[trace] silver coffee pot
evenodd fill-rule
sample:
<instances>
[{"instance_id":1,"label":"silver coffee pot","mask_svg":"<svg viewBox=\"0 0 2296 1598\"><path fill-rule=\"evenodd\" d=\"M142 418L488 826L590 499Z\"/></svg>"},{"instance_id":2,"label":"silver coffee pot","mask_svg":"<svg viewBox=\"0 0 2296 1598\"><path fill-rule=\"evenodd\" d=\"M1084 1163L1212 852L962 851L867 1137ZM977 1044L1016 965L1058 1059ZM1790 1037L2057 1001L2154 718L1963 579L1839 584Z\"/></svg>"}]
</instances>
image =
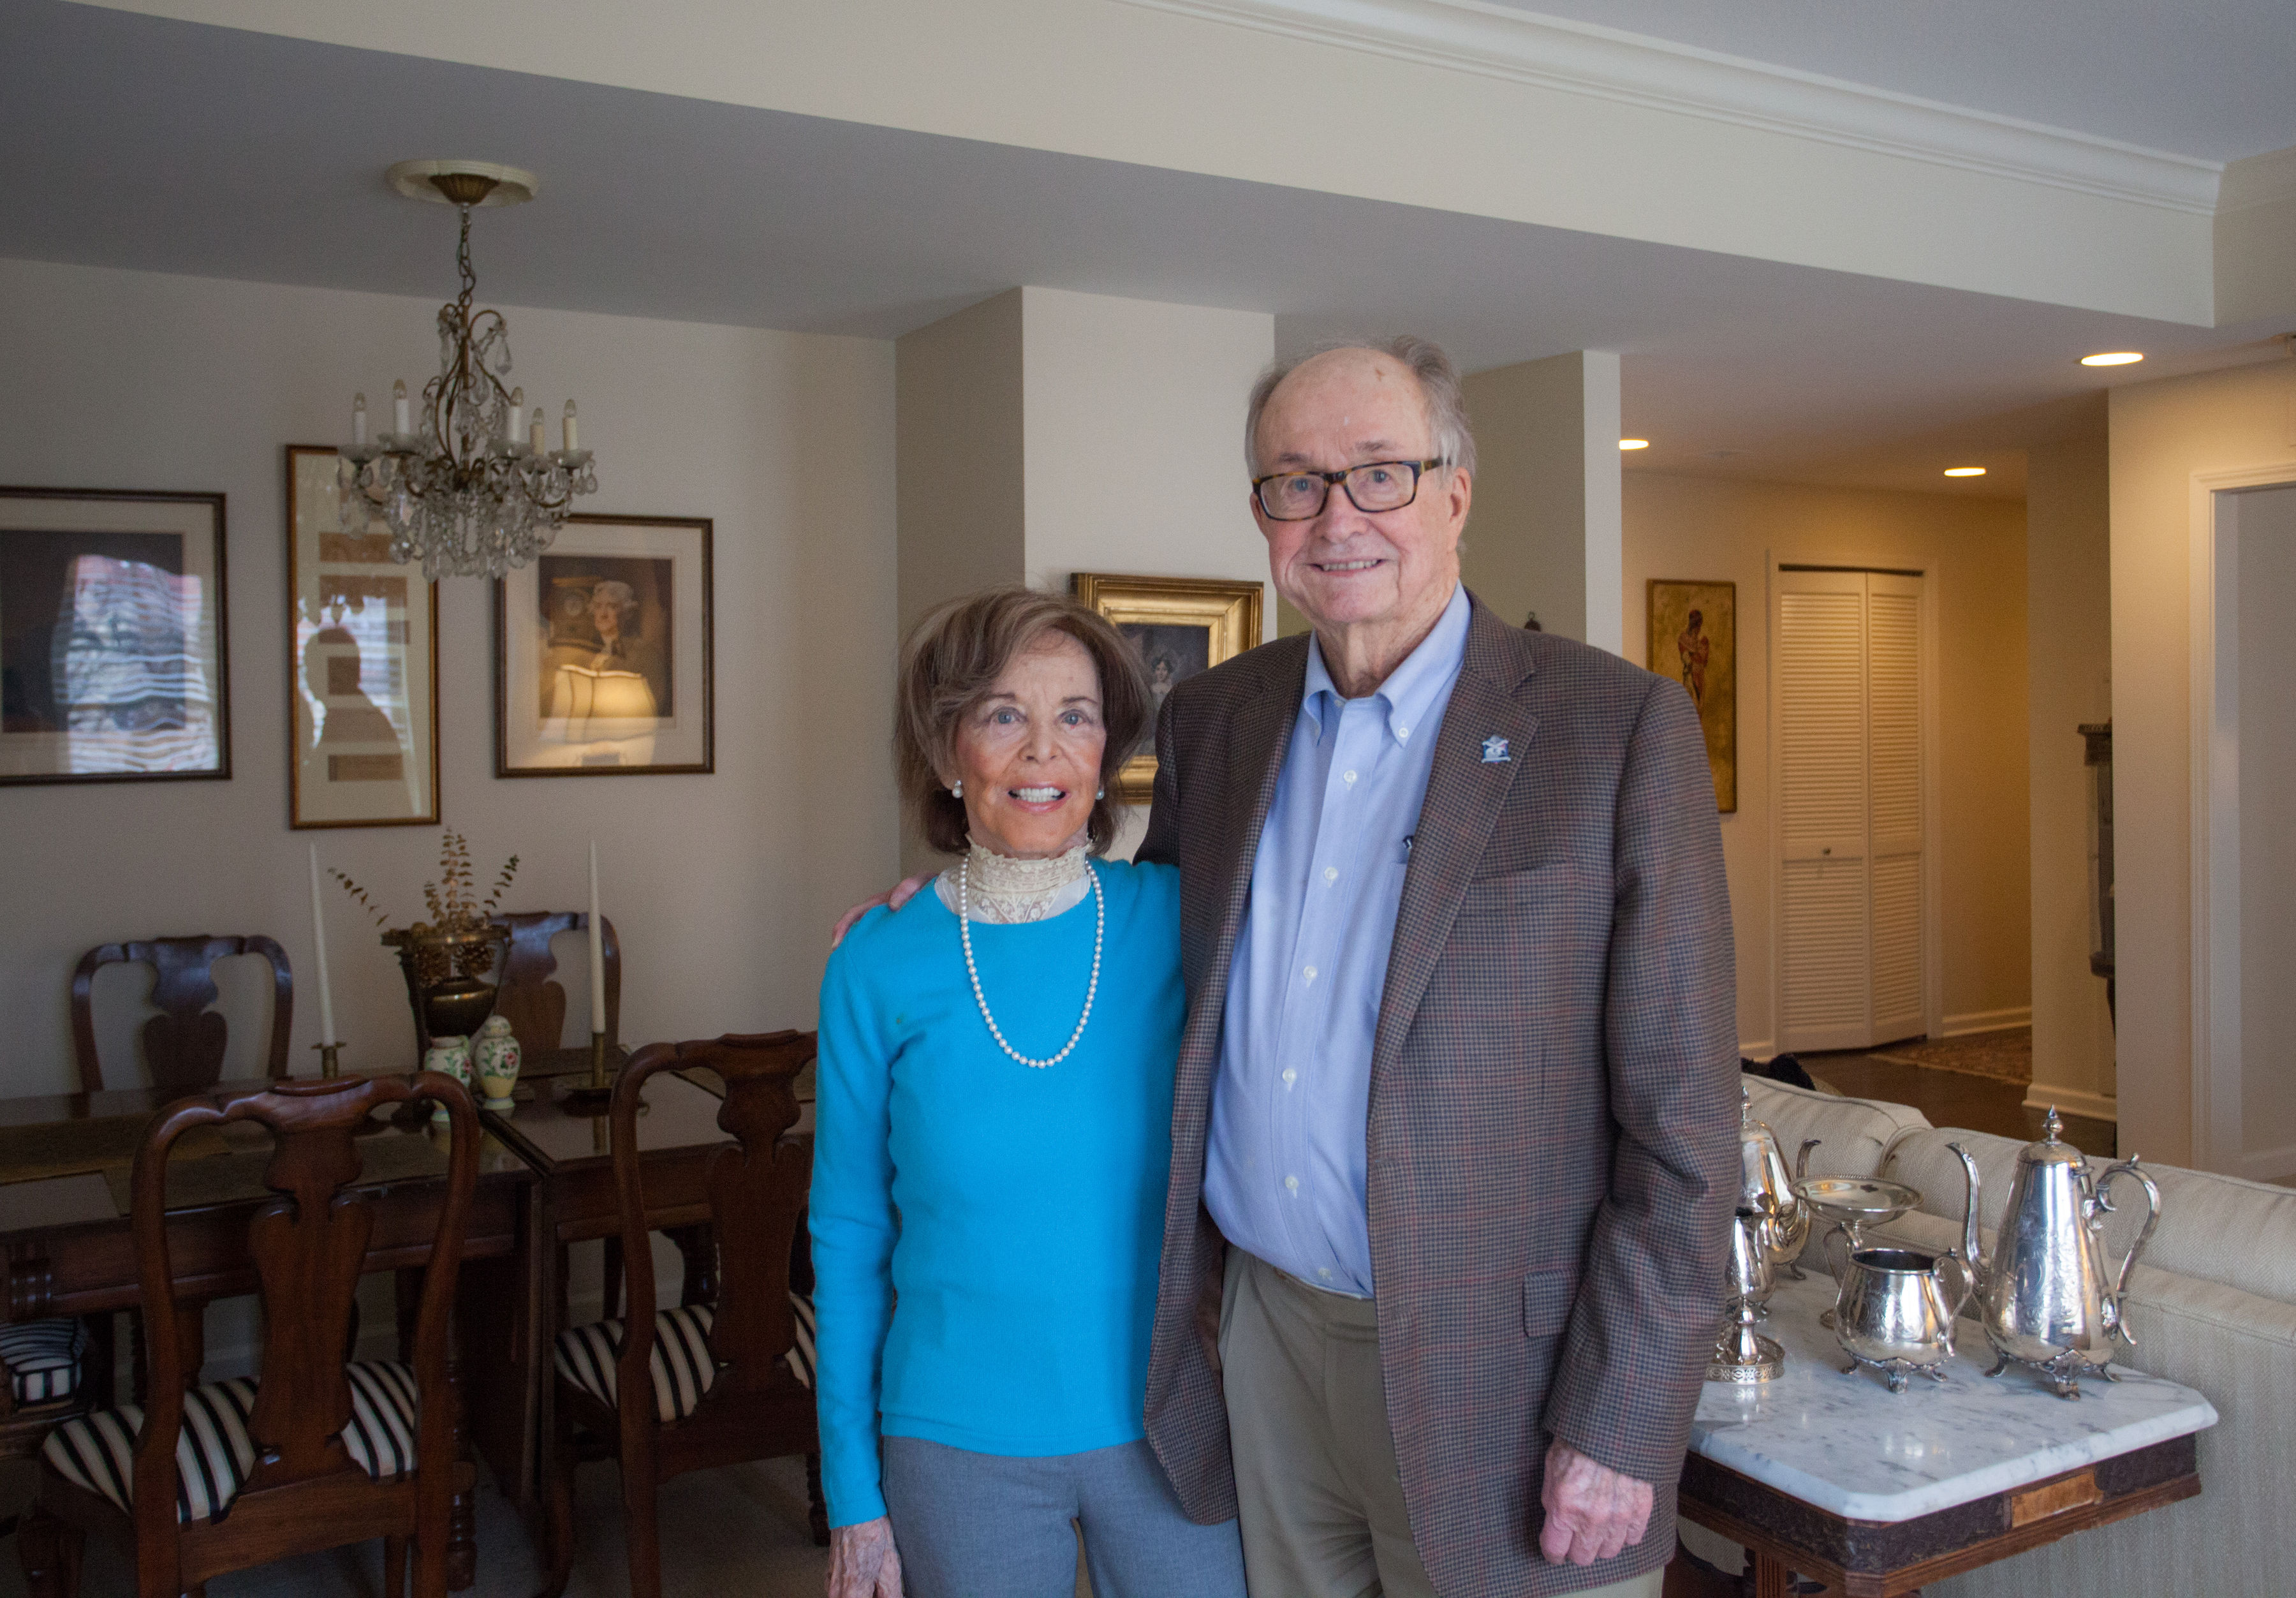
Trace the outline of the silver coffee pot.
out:
<instances>
[{"instance_id":1,"label":"silver coffee pot","mask_svg":"<svg viewBox=\"0 0 2296 1598\"><path fill-rule=\"evenodd\" d=\"M1795 1181L1805 1174L1810 1151L1820 1145L1821 1139L1808 1139L1800 1146L1793 1176L1789 1176L1779 1139L1770 1126L1753 1116L1750 1091L1742 1079L1742 1116L1741 1119L1742 1187L1737 1204L1767 1216L1766 1236L1771 1261L1792 1280L1803 1280L1803 1273L1796 1263L1808 1239L1811 1221L1809 1208L1795 1188Z\"/></svg>"},{"instance_id":2,"label":"silver coffee pot","mask_svg":"<svg viewBox=\"0 0 2296 1598\"><path fill-rule=\"evenodd\" d=\"M2044 1138L2021 1150L1992 1255L1980 1259L1978 1237L1979 1174L1975 1160L1959 1144L1949 1144L1966 1169L1970 1192L1964 1219L1964 1250L1976 1269L1978 1316L1997 1361L1987 1375L1997 1376L2013 1363L2035 1369L2061 1397L2079 1398L2079 1377L2103 1372L2110 1380L2113 1341L2136 1346L2122 1317L2128 1278L2159 1220L2160 1191L2136 1156L2111 1166L2092 1182L2086 1156L2061 1140L2062 1123L2054 1106L2047 1114ZM2104 1217L2115 1210L2109 1190L2115 1179L2127 1176L2143 1187L2148 1207L2144 1223L2116 1273L2108 1277L2102 1242Z\"/></svg>"}]
</instances>

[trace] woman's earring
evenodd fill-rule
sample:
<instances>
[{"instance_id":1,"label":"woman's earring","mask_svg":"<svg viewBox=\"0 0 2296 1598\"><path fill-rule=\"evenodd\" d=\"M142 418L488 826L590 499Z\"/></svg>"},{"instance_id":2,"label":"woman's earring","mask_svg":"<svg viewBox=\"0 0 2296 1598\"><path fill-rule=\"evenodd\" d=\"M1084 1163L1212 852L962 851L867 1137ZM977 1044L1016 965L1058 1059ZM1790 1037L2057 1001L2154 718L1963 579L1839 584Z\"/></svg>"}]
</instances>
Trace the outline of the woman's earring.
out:
<instances>
[{"instance_id":1,"label":"woman's earring","mask_svg":"<svg viewBox=\"0 0 2296 1598\"><path fill-rule=\"evenodd\" d=\"M960 778L950 788L951 796L961 800L963 796L963 782Z\"/></svg>"},{"instance_id":2,"label":"woman's earring","mask_svg":"<svg viewBox=\"0 0 2296 1598\"><path fill-rule=\"evenodd\" d=\"M1101 800L1105 798L1105 789L1103 787L1096 791L1095 796L1096 800Z\"/></svg>"}]
</instances>

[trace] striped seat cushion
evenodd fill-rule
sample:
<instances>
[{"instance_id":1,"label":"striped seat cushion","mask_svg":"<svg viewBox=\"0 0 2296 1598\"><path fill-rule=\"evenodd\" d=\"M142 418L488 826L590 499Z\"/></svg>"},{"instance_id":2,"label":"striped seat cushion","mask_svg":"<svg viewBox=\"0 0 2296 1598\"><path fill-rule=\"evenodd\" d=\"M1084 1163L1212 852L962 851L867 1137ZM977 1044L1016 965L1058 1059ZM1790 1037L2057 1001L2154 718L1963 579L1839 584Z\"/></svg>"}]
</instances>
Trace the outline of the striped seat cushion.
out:
<instances>
[{"instance_id":1,"label":"striped seat cushion","mask_svg":"<svg viewBox=\"0 0 2296 1598\"><path fill-rule=\"evenodd\" d=\"M70 1396L79 1387L88 1339L86 1324L78 1319L62 1318L0 1325L0 1359L5 1360L15 1402L20 1404L52 1403Z\"/></svg>"},{"instance_id":2,"label":"striped seat cushion","mask_svg":"<svg viewBox=\"0 0 2296 1598\"><path fill-rule=\"evenodd\" d=\"M694 1306L660 1311L656 1315L656 1335L650 1363L659 1419L668 1423L691 1414L714 1380L718 1369L708 1345L715 1314L709 1306ZM617 1405L618 1370L624 1322L615 1318L566 1330L556 1339L555 1364L560 1375L611 1408ZM784 1358L800 1382L809 1388L815 1384L815 1318L811 1298L792 1292L789 1296L796 1319L796 1343Z\"/></svg>"},{"instance_id":3,"label":"striped seat cushion","mask_svg":"<svg viewBox=\"0 0 2296 1598\"><path fill-rule=\"evenodd\" d=\"M187 1391L176 1449L178 1520L207 1520L227 1508L252 1468L256 1451L246 1428L256 1401L256 1381L242 1377ZM340 1434L352 1460L378 1480L414 1470L419 1403L414 1373L406 1363L377 1361L346 1365L352 1402L352 1422ZM43 1462L65 1481L101 1495L126 1512L133 1499L133 1452L144 1417L141 1406L130 1404L68 1421L51 1433L42 1449Z\"/></svg>"}]
</instances>

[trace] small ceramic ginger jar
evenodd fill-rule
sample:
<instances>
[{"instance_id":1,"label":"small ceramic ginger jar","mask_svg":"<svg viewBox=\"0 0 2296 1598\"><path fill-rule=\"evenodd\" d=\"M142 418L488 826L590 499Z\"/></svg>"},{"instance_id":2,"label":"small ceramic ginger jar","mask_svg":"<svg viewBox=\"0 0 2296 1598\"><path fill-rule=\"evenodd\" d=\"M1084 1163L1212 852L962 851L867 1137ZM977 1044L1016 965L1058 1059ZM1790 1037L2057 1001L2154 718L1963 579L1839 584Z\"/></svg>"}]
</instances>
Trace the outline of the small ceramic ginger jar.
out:
<instances>
[{"instance_id":1,"label":"small ceramic ginger jar","mask_svg":"<svg viewBox=\"0 0 2296 1598\"><path fill-rule=\"evenodd\" d=\"M434 1036L423 1059L423 1069L452 1077L468 1088L472 1081L470 1041L461 1036ZM445 1102L434 1102L431 1120L444 1123L451 1118Z\"/></svg>"},{"instance_id":2,"label":"small ceramic ginger jar","mask_svg":"<svg viewBox=\"0 0 2296 1598\"><path fill-rule=\"evenodd\" d=\"M509 1019L498 1014L489 1017L481 1027L472 1051L473 1067L485 1093L484 1108L500 1112L512 1108L512 1094L521 1066L521 1050Z\"/></svg>"}]
</instances>

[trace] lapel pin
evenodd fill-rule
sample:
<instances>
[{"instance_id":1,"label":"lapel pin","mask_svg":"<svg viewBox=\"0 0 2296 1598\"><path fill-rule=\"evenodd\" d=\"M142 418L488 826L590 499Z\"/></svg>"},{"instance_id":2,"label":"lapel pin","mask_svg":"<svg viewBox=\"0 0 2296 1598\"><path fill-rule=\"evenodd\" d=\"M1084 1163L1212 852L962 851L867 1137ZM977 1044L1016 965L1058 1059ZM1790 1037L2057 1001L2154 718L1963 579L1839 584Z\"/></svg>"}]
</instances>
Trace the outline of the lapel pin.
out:
<instances>
[{"instance_id":1,"label":"lapel pin","mask_svg":"<svg viewBox=\"0 0 2296 1598\"><path fill-rule=\"evenodd\" d=\"M1495 735L1485 737L1481 745L1481 759L1483 763L1500 763L1510 762L1509 740L1504 737Z\"/></svg>"}]
</instances>

